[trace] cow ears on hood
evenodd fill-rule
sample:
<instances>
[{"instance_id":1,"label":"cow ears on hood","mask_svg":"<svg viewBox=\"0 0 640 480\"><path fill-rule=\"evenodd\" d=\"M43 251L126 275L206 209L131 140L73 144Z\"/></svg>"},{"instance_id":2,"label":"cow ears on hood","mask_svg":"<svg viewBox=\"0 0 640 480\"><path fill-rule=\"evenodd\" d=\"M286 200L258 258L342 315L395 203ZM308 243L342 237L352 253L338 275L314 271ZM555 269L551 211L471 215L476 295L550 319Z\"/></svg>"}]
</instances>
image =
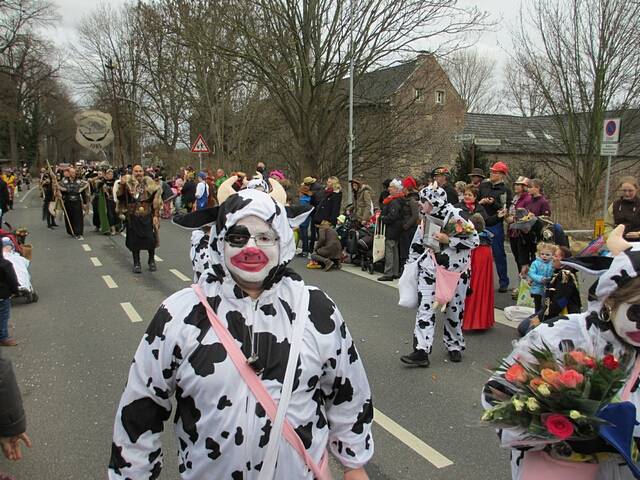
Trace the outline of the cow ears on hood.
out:
<instances>
[{"instance_id":1,"label":"cow ears on hood","mask_svg":"<svg viewBox=\"0 0 640 480\"><path fill-rule=\"evenodd\" d=\"M287 214L288 220L291 228L296 228L300 226L309 216L313 212L313 207L306 205L296 205L292 206L287 206L285 207Z\"/></svg>"},{"instance_id":2,"label":"cow ears on hood","mask_svg":"<svg viewBox=\"0 0 640 480\"><path fill-rule=\"evenodd\" d=\"M609 269L613 261L613 257L596 256L572 257L562 260L562 264L570 267L582 272L594 275L601 275Z\"/></svg>"},{"instance_id":3,"label":"cow ears on hood","mask_svg":"<svg viewBox=\"0 0 640 480\"><path fill-rule=\"evenodd\" d=\"M212 207L194 211L186 214L176 215L172 218L172 223L187 229L194 229L215 223L217 221L219 206Z\"/></svg>"}]
</instances>

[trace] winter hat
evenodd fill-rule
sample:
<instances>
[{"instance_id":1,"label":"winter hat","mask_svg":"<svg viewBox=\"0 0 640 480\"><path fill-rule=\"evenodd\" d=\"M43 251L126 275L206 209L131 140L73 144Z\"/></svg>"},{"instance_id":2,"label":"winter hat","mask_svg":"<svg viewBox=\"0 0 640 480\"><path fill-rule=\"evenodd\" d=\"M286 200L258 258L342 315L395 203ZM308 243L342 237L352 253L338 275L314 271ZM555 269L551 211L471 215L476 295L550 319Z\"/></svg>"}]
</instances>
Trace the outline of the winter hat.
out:
<instances>
[{"instance_id":1,"label":"winter hat","mask_svg":"<svg viewBox=\"0 0 640 480\"><path fill-rule=\"evenodd\" d=\"M202 179L206 179L207 177L207 173L203 171L202 171L198 173L198 177Z\"/></svg>"},{"instance_id":2,"label":"winter hat","mask_svg":"<svg viewBox=\"0 0 640 480\"><path fill-rule=\"evenodd\" d=\"M514 185L521 185L528 186L529 184L529 179L523 176L519 176L514 183Z\"/></svg>"},{"instance_id":3,"label":"winter hat","mask_svg":"<svg viewBox=\"0 0 640 480\"><path fill-rule=\"evenodd\" d=\"M303 179L303 183L309 185L316 183L317 179L313 177L309 176L308 176Z\"/></svg>"},{"instance_id":4,"label":"winter hat","mask_svg":"<svg viewBox=\"0 0 640 480\"><path fill-rule=\"evenodd\" d=\"M449 177L450 175L450 171L447 167L443 166L438 166L440 167L436 167L431 173L431 176L434 177L438 175L445 175L443 176Z\"/></svg>"},{"instance_id":5,"label":"winter hat","mask_svg":"<svg viewBox=\"0 0 640 480\"><path fill-rule=\"evenodd\" d=\"M496 162L490 167L490 171L492 172L496 172L504 174L508 174L509 170L508 166L505 163L501 162Z\"/></svg>"},{"instance_id":6,"label":"winter hat","mask_svg":"<svg viewBox=\"0 0 640 480\"><path fill-rule=\"evenodd\" d=\"M403 186L402 182L398 179L393 179L389 184L390 187L392 187L402 190Z\"/></svg>"},{"instance_id":7,"label":"winter hat","mask_svg":"<svg viewBox=\"0 0 640 480\"><path fill-rule=\"evenodd\" d=\"M482 169L478 168L473 168L470 174L468 174L469 177L478 176L476 177L486 178Z\"/></svg>"},{"instance_id":8,"label":"winter hat","mask_svg":"<svg viewBox=\"0 0 640 480\"><path fill-rule=\"evenodd\" d=\"M286 178L284 174L281 170L272 170L269 175L270 178L273 178L280 181L280 180L284 180Z\"/></svg>"},{"instance_id":9,"label":"winter hat","mask_svg":"<svg viewBox=\"0 0 640 480\"><path fill-rule=\"evenodd\" d=\"M402 184L405 189L417 189L417 183L415 179L411 176L407 176L403 181Z\"/></svg>"}]
</instances>

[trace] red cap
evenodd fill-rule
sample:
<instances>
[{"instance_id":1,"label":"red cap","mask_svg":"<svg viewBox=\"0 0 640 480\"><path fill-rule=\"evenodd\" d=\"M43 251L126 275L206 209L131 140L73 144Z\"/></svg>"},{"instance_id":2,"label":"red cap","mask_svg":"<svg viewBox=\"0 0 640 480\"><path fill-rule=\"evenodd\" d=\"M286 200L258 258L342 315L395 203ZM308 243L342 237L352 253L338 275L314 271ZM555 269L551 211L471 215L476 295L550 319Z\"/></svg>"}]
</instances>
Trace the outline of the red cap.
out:
<instances>
[{"instance_id":1,"label":"red cap","mask_svg":"<svg viewBox=\"0 0 640 480\"><path fill-rule=\"evenodd\" d=\"M415 179L411 176L407 176L402 182L403 187L407 189L417 189L417 183Z\"/></svg>"},{"instance_id":2,"label":"red cap","mask_svg":"<svg viewBox=\"0 0 640 480\"><path fill-rule=\"evenodd\" d=\"M490 171L495 172L504 173L502 174L507 174L509 170L507 165L505 163L501 162L496 162L490 167Z\"/></svg>"}]
</instances>

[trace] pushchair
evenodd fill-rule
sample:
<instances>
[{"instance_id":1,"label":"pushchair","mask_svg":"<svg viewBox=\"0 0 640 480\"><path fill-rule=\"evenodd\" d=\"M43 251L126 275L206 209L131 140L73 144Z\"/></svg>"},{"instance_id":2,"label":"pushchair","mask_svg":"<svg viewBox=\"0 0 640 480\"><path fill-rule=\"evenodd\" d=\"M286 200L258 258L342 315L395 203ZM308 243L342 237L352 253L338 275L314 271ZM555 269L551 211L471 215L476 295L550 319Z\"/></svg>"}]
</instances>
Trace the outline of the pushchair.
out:
<instances>
[{"instance_id":1,"label":"pushchair","mask_svg":"<svg viewBox=\"0 0 640 480\"><path fill-rule=\"evenodd\" d=\"M362 271L366 271L370 274L373 274L377 271L381 273L384 271L384 259L374 262L373 257L374 224L369 226L360 228L358 232L357 249L357 253Z\"/></svg>"},{"instance_id":2,"label":"pushchair","mask_svg":"<svg viewBox=\"0 0 640 480\"><path fill-rule=\"evenodd\" d=\"M16 248L16 244L10 236L6 236L2 238L3 257L12 263L19 284L18 295L20 297L24 297L27 303L34 303L38 301L38 295L31 281L31 275L29 271L30 260L18 252Z\"/></svg>"}]
</instances>

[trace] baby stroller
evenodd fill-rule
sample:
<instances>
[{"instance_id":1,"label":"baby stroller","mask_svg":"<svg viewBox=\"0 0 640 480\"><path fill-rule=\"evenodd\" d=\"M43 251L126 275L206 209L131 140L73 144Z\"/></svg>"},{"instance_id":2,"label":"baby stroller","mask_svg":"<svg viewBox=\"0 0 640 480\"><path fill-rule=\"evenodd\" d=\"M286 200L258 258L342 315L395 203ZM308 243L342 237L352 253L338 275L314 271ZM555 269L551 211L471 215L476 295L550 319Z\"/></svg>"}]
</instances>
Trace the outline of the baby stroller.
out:
<instances>
[{"instance_id":1,"label":"baby stroller","mask_svg":"<svg viewBox=\"0 0 640 480\"><path fill-rule=\"evenodd\" d=\"M27 303L34 303L38 301L38 295L32 283L30 273L28 269L31 261L17 251L16 244L10 236L6 236L2 238L3 257L11 262L17 277L19 286L18 297L24 297Z\"/></svg>"},{"instance_id":2,"label":"baby stroller","mask_svg":"<svg viewBox=\"0 0 640 480\"><path fill-rule=\"evenodd\" d=\"M384 272L384 259L377 262L373 262L373 245L375 225L368 225L370 226L360 228L358 232L357 249L357 253L362 271L366 271L370 274L374 274L376 271L380 272Z\"/></svg>"}]
</instances>

